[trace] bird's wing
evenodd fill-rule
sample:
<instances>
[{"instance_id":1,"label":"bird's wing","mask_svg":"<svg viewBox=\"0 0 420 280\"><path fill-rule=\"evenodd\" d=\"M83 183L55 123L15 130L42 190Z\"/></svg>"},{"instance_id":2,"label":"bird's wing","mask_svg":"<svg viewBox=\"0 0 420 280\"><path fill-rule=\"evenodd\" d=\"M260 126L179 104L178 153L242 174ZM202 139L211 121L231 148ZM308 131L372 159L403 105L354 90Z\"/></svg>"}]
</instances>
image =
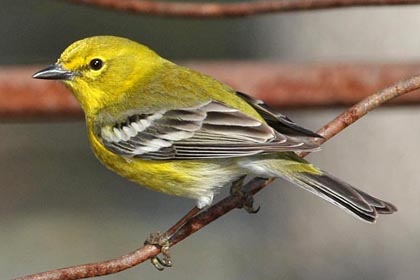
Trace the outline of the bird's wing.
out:
<instances>
[{"instance_id":1,"label":"bird's wing","mask_svg":"<svg viewBox=\"0 0 420 280\"><path fill-rule=\"evenodd\" d=\"M102 121L95 123L95 133L105 147L113 152L123 156L157 160L166 159L202 159L217 158L240 157L269 152L300 151L316 150L319 146L312 142L310 137L299 137L278 132L265 123L248 116L238 110L216 101L211 101L192 108L184 108L158 111L145 114L132 112L123 121L116 123L108 120L107 122Z\"/></svg>"},{"instance_id":2,"label":"bird's wing","mask_svg":"<svg viewBox=\"0 0 420 280\"><path fill-rule=\"evenodd\" d=\"M309 137L321 138L323 137L309 130L299 126L291 120L286 116L278 112L271 108L261 100L252 97L248 95L241 92L236 92L236 94L244 100L254 108L266 121L270 126L279 132L291 136L298 136Z\"/></svg>"}]
</instances>

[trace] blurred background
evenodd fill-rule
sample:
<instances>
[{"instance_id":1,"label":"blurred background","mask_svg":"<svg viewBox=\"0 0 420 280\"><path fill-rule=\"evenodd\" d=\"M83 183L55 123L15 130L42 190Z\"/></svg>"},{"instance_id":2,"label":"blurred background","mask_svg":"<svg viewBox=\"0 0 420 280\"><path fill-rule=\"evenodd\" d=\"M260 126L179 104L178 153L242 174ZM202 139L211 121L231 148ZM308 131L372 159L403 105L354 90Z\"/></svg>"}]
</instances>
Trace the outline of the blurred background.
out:
<instances>
[{"instance_id":1,"label":"blurred background","mask_svg":"<svg viewBox=\"0 0 420 280\"><path fill-rule=\"evenodd\" d=\"M173 248L174 267L159 273L148 263L103 279L242 279L416 279L420 273L420 226L418 206L420 202L420 175L418 163L420 131L419 126L420 110L415 106L393 106L376 110L324 145L322 152L310 155L309 159L326 170L362 189L397 205L400 211L391 216L381 216L377 224L370 225L353 218L337 208L280 180L256 196L255 201L263 209L256 215L248 215L245 211L235 210ZM122 179L101 166L90 150L83 121L43 122L7 122L1 119L0 133L0 279L6 279L51 269L116 257L141 246L150 232L166 229L194 205L194 201L153 192ZM266 15L240 19L201 20L165 18L131 15L70 4L64 1L46 1L0 0L0 65L33 64L46 65L54 61L67 45L80 38L102 34L125 36L148 45L165 57L176 61L192 60L257 59L286 62L418 62L420 57L420 38L417 27L420 23L420 7L363 8ZM335 108L285 110L285 114L305 127L316 130L346 108Z\"/></svg>"}]
</instances>

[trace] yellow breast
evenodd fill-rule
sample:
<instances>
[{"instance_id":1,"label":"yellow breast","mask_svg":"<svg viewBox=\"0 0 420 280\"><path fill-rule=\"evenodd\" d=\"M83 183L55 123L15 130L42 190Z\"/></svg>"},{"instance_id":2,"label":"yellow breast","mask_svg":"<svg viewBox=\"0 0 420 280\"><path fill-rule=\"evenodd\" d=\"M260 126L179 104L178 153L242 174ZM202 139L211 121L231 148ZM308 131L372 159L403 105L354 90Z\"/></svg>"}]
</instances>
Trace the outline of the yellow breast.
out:
<instances>
[{"instance_id":1,"label":"yellow breast","mask_svg":"<svg viewBox=\"0 0 420 280\"><path fill-rule=\"evenodd\" d=\"M184 160L168 161L143 160L138 158L128 158L117 155L107 149L103 145L93 132L93 130L89 129L89 138L94 152L97 158L109 169L124 177L141 185L157 191L169 194L197 199L204 196L212 196L213 192L216 187L220 187L229 182L236 177L232 173L237 173L233 169L234 163L228 160L220 162L216 161Z\"/></svg>"}]
</instances>

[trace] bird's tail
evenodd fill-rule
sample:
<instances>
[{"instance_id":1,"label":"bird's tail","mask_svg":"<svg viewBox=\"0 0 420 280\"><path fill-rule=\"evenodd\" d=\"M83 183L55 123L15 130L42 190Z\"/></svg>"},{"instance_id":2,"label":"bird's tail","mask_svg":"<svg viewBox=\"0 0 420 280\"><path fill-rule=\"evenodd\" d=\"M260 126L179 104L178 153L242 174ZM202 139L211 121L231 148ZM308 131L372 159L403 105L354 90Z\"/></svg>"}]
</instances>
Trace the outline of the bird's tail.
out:
<instances>
[{"instance_id":1,"label":"bird's tail","mask_svg":"<svg viewBox=\"0 0 420 280\"><path fill-rule=\"evenodd\" d=\"M286 178L290 181L339 207L351 214L363 220L371 223L375 222L378 214L390 214L397 211L396 207L390 203L374 197L323 171L322 174L312 174L304 172L298 172L292 173Z\"/></svg>"},{"instance_id":2,"label":"bird's tail","mask_svg":"<svg viewBox=\"0 0 420 280\"><path fill-rule=\"evenodd\" d=\"M291 153L287 154L282 153L282 157L274 158L261 158L258 160L250 162L242 162L242 166L260 176L275 177L281 177L302 188L326 200L358 218L371 223L375 222L378 214L390 214L397 211L396 207L390 203L379 199L372 196L329 174L315 167L308 162Z\"/></svg>"}]
</instances>

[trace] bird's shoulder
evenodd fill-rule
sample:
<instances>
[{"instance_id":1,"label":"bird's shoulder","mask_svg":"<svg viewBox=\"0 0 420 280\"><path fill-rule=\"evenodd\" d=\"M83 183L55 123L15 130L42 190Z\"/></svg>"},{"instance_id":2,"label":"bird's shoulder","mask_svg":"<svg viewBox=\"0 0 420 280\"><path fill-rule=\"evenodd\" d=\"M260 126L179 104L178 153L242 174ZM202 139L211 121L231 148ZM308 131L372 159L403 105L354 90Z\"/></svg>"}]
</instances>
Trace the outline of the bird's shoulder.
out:
<instances>
[{"instance_id":1,"label":"bird's shoulder","mask_svg":"<svg viewBox=\"0 0 420 280\"><path fill-rule=\"evenodd\" d=\"M213 101L224 104L229 107L236 109L244 114L256 119L263 121L263 119L257 111L232 88L224 83L217 80L210 76L192 69L172 63L168 61L155 69L147 78L140 82L136 83L124 94L122 99L115 106L120 107L124 107L128 110L134 108L144 111L157 111L165 109L193 108Z\"/></svg>"}]
</instances>

